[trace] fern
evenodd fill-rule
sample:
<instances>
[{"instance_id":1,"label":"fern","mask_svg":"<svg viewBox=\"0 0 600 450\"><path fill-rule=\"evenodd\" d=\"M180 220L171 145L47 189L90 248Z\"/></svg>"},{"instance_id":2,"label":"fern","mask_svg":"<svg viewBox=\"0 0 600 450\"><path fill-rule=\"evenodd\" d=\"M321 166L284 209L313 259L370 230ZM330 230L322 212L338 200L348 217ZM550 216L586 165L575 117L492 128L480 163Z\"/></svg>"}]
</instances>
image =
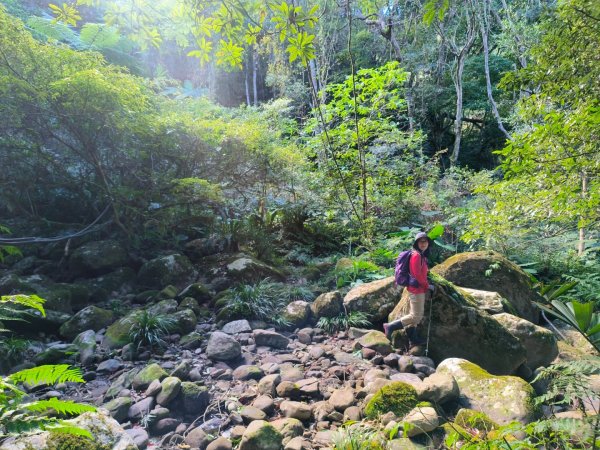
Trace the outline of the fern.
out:
<instances>
[{"instance_id":1,"label":"fern","mask_svg":"<svg viewBox=\"0 0 600 450\"><path fill-rule=\"evenodd\" d=\"M59 22L57 22L51 19L46 19L41 17L33 16L28 19L26 24L34 33L34 34L42 37L46 40L51 39L63 42L72 43L77 43L78 38L75 32L67 26Z\"/></svg>"},{"instance_id":2,"label":"fern","mask_svg":"<svg viewBox=\"0 0 600 450\"><path fill-rule=\"evenodd\" d=\"M116 29L103 24L87 23L82 28L80 34L81 41L89 46L92 46L98 48L114 48L120 41L121 37Z\"/></svg>"},{"instance_id":3,"label":"fern","mask_svg":"<svg viewBox=\"0 0 600 450\"><path fill-rule=\"evenodd\" d=\"M71 401L63 401L56 398L51 398L47 400L43 400L22 404L21 408L36 412L45 412L51 409L62 415L78 415L86 412L95 411L95 408L89 405L82 404Z\"/></svg>"},{"instance_id":4,"label":"fern","mask_svg":"<svg viewBox=\"0 0 600 450\"><path fill-rule=\"evenodd\" d=\"M1 296L0 299L0 320L11 320L11 317L5 318L2 317L2 311L9 311L12 313L19 313L23 311L13 309L3 304L10 303L21 306L27 308L34 309L41 313L41 315L45 317L45 311L43 307L45 300L36 295L28 295L19 294L15 295Z\"/></svg>"},{"instance_id":5,"label":"fern","mask_svg":"<svg viewBox=\"0 0 600 450\"><path fill-rule=\"evenodd\" d=\"M8 376L9 380L14 383L26 383L32 385L46 384L50 385L58 383L71 382L75 382L80 383L84 382L80 369L72 368L69 365L63 364L61 365L45 365L23 370Z\"/></svg>"}]
</instances>

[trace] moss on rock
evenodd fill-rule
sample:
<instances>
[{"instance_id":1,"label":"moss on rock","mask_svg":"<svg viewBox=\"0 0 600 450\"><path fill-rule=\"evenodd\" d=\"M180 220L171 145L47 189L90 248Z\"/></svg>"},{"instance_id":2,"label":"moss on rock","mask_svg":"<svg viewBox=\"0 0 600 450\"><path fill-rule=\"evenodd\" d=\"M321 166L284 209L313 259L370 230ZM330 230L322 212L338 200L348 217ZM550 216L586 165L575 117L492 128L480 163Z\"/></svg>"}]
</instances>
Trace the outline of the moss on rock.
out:
<instances>
[{"instance_id":1,"label":"moss on rock","mask_svg":"<svg viewBox=\"0 0 600 450\"><path fill-rule=\"evenodd\" d=\"M417 394L416 390L409 384L402 382L393 382L381 388L366 405L365 410L366 417L373 419L381 415L391 411L398 417L401 418L411 411L418 403Z\"/></svg>"}]
</instances>

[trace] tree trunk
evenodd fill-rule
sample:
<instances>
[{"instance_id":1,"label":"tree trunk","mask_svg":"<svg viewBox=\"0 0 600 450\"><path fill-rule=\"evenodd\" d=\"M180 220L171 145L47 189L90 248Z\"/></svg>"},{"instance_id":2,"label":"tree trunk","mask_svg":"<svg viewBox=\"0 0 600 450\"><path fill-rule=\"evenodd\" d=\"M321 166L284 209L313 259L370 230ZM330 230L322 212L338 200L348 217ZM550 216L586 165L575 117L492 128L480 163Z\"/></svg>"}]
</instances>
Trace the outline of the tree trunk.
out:
<instances>
[{"instance_id":1,"label":"tree trunk","mask_svg":"<svg viewBox=\"0 0 600 450\"><path fill-rule=\"evenodd\" d=\"M252 56L252 62L253 62L252 66L253 88L254 106L257 107L258 105L258 93L257 84L258 62L258 54L256 50L257 49L253 49Z\"/></svg>"},{"instance_id":2,"label":"tree trunk","mask_svg":"<svg viewBox=\"0 0 600 450\"><path fill-rule=\"evenodd\" d=\"M454 82L456 94L456 117L454 126L455 138L452 153L450 159L452 165L456 164L459 156L462 136L463 96L463 90L462 79L464 68L465 56L460 56L457 62L457 67Z\"/></svg>"},{"instance_id":3,"label":"tree trunk","mask_svg":"<svg viewBox=\"0 0 600 450\"><path fill-rule=\"evenodd\" d=\"M249 84L249 73L248 62L247 60L244 70L245 91L246 96L246 100L247 106L251 106L251 102Z\"/></svg>"},{"instance_id":4,"label":"tree trunk","mask_svg":"<svg viewBox=\"0 0 600 450\"><path fill-rule=\"evenodd\" d=\"M578 253L579 257L583 256L585 249L585 228L581 225L579 229ZM588 187L587 188L588 178L585 170L581 175L581 196L583 200L587 197L587 193Z\"/></svg>"}]
</instances>

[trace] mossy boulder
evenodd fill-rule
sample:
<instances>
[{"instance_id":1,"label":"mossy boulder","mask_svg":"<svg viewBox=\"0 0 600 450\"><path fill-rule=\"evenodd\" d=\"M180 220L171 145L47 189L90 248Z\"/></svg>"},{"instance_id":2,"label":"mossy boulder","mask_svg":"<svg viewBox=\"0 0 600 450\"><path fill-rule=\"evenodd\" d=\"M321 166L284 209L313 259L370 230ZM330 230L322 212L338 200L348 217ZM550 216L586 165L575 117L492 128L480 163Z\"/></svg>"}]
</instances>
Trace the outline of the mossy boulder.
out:
<instances>
[{"instance_id":1,"label":"mossy boulder","mask_svg":"<svg viewBox=\"0 0 600 450\"><path fill-rule=\"evenodd\" d=\"M385 334L379 331L373 330L359 338L356 342L358 348L366 348L374 350L384 356L390 354L393 350L389 340L386 338Z\"/></svg>"},{"instance_id":2,"label":"mossy boulder","mask_svg":"<svg viewBox=\"0 0 600 450\"><path fill-rule=\"evenodd\" d=\"M130 333L132 323L143 313L139 310L131 312L126 316L116 321L108 327L104 336L103 345L110 349L114 349L122 347L131 342Z\"/></svg>"},{"instance_id":3,"label":"mossy boulder","mask_svg":"<svg viewBox=\"0 0 600 450\"><path fill-rule=\"evenodd\" d=\"M180 286L190 280L195 274L194 270L188 258L180 254L173 254L159 257L146 262L140 269L138 273L138 283L144 287L161 289L168 285Z\"/></svg>"},{"instance_id":4,"label":"mossy boulder","mask_svg":"<svg viewBox=\"0 0 600 450\"><path fill-rule=\"evenodd\" d=\"M437 413L434 407L429 404L419 404L406 415L402 421L403 423L408 424L407 430L405 436L409 438L433 431L439 426L440 421Z\"/></svg>"},{"instance_id":5,"label":"mossy boulder","mask_svg":"<svg viewBox=\"0 0 600 450\"><path fill-rule=\"evenodd\" d=\"M302 327L307 323L310 317L311 313L310 305L305 301L297 300L299 301L294 301L288 304L282 312L281 314L282 318L286 320L289 324L289 328L293 329Z\"/></svg>"},{"instance_id":6,"label":"mossy boulder","mask_svg":"<svg viewBox=\"0 0 600 450\"><path fill-rule=\"evenodd\" d=\"M558 355L558 347L557 340L553 332L545 328L539 326L519 317L506 313L491 316L496 320L514 336L518 339L526 350L527 364L531 369L535 369L541 366L546 366L550 365Z\"/></svg>"},{"instance_id":7,"label":"mossy boulder","mask_svg":"<svg viewBox=\"0 0 600 450\"><path fill-rule=\"evenodd\" d=\"M135 375L132 382L132 387L137 390L143 390L147 388L154 380L160 381L168 376L168 374L161 366L156 363L153 363L148 365Z\"/></svg>"},{"instance_id":8,"label":"mossy boulder","mask_svg":"<svg viewBox=\"0 0 600 450\"><path fill-rule=\"evenodd\" d=\"M399 300L400 300L403 288L395 285L394 276L359 285L351 289L345 296L343 300L343 304L348 312L357 311L367 314L372 322L380 322L385 320Z\"/></svg>"},{"instance_id":9,"label":"mossy boulder","mask_svg":"<svg viewBox=\"0 0 600 450\"><path fill-rule=\"evenodd\" d=\"M226 263L226 269L228 277L240 282L251 283L255 283L266 278L270 278L274 280L283 281L285 277L283 273L279 270L251 256L243 254L237 254Z\"/></svg>"},{"instance_id":10,"label":"mossy boulder","mask_svg":"<svg viewBox=\"0 0 600 450\"><path fill-rule=\"evenodd\" d=\"M313 316L316 320L322 317L336 317L342 313L343 307L343 300L339 291L330 292L324 293L318 296L310 306Z\"/></svg>"},{"instance_id":11,"label":"mossy boulder","mask_svg":"<svg viewBox=\"0 0 600 450\"><path fill-rule=\"evenodd\" d=\"M272 424L263 420L255 420L249 424L243 435L239 446L239 450L281 450L282 446L283 436Z\"/></svg>"},{"instance_id":12,"label":"mossy boulder","mask_svg":"<svg viewBox=\"0 0 600 450\"><path fill-rule=\"evenodd\" d=\"M127 265L128 261L128 255L123 245L113 240L105 240L103 241L97 241L86 243L74 250L69 259L69 268L72 273L85 276L94 275L98 275L109 272L119 267Z\"/></svg>"},{"instance_id":13,"label":"mossy boulder","mask_svg":"<svg viewBox=\"0 0 600 450\"><path fill-rule=\"evenodd\" d=\"M114 315L112 311L106 310L93 305L91 305L83 309L77 313L60 327L59 331L62 336L68 339L73 339L78 334L86 330L90 330L97 331L111 324L114 319Z\"/></svg>"},{"instance_id":14,"label":"mossy boulder","mask_svg":"<svg viewBox=\"0 0 600 450\"><path fill-rule=\"evenodd\" d=\"M210 396L208 388L200 383L188 382L181 382L179 395L177 396L177 400L185 413L193 415L202 415L210 403Z\"/></svg>"},{"instance_id":15,"label":"mossy boulder","mask_svg":"<svg viewBox=\"0 0 600 450\"><path fill-rule=\"evenodd\" d=\"M198 321L196 316L194 312L190 309L184 309L175 312L170 316L175 320L175 324L170 331L182 335L188 334L194 330L196 326Z\"/></svg>"},{"instance_id":16,"label":"mossy boulder","mask_svg":"<svg viewBox=\"0 0 600 450\"><path fill-rule=\"evenodd\" d=\"M384 414L391 411L398 417L402 418L407 414L418 404L417 393L415 389L409 384L402 382L393 382L384 386L376 392L366 405L364 411L366 418L375 419Z\"/></svg>"},{"instance_id":17,"label":"mossy boulder","mask_svg":"<svg viewBox=\"0 0 600 450\"><path fill-rule=\"evenodd\" d=\"M506 300L505 311L523 318L537 325L540 313L534 303L543 300L532 288L529 277L521 268L498 253L490 251L473 252L463 253L455 255L433 268L432 272L459 286L474 289L497 292Z\"/></svg>"},{"instance_id":18,"label":"mossy boulder","mask_svg":"<svg viewBox=\"0 0 600 450\"><path fill-rule=\"evenodd\" d=\"M454 420L454 423L459 426L466 429L475 429L481 432L488 433L499 428L498 424L487 416L485 413L467 408L461 408L457 413Z\"/></svg>"},{"instance_id":19,"label":"mossy boulder","mask_svg":"<svg viewBox=\"0 0 600 450\"><path fill-rule=\"evenodd\" d=\"M176 377L171 376L163 379L161 383L161 392L157 395L156 400L159 405L164 406L168 405L169 403L177 397L181 388L181 380Z\"/></svg>"},{"instance_id":20,"label":"mossy boulder","mask_svg":"<svg viewBox=\"0 0 600 450\"><path fill-rule=\"evenodd\" d=\"M437 368L437 373L447 373L453 376L458 384L460 391L459 403L464 407L483 412L496 422L503 425L515 420L526 424L536 419L539 413L534 404L535 393L532 387L521 378L513 376L494 376L475 364L461 358L452 358L442 361Z\"/></svg>"},{"instance_id":21,"label":"mossy boulder","mask_svg":"<svg viewBox=\"0 0 600 450\"><path fill-rule=\"evenodd\" d=\"M478 309L473 299L464 295L451 283L433 273L432 277L437 288L432 300L425 305L425 316L421 326L423 330L427 330L430 315L431 323L429 334L429 355L433 360L438 361L453 357L463 358L473 362L494 374L513 374L526 359L526 352L520 341L488 314ZM405 292L389 317L389 322L401 317L409 311L409 294Z\"/></svg>"},{"instance_id":22,"label":"mossy boulder","mask_svg":"<svg viewBox=\"0 0 600 450\"><path fill-rule=\"evenodd\" d=\"M136 275L132 268L127 267L123 267L111 272L98 277L84 280L77 281L89 290L90 297L90 301L96 303L103 302L112 296L121 295L130 291L135 281Z\"/></svg>"},{"instance_id":23,"label":"mossy boulder","mask_svg":"<svg viewBox=\"0 0 600 450\"><path fill-rule=\"evenodd\" d=\"M50 283L37 289L41 297L46 300L45 307L47 309L70 313L73 311L78 311L88 304L91 296L89 288L82 284L76 283L77 284L57 283L54 284Z\"/></svg>"},{"instance_id":24,"label":"mossy boulder","mask_svg":"<svg viewBox=\"0 0 600 450\"><path fill-rule=\"evenodd\" d=\"M120 423L125 422L128 417L128 409L132 406L133 402L130 397L118 397L104 404L103 408L107 410L112 417Z\"/></svg>"},{"instance_id":25,"label":"mossy boulder","mask_svg":"<svg viewBox=\"0 0 600 450\"><path fill-rule=\"evenodd\" d=\"M200 304L206 303L211 300L213 296L208 288L204 284L200 283L192 283L183 289L178 295L179 298L191 297L196 300Z\"/></svg>"}]
</instances>

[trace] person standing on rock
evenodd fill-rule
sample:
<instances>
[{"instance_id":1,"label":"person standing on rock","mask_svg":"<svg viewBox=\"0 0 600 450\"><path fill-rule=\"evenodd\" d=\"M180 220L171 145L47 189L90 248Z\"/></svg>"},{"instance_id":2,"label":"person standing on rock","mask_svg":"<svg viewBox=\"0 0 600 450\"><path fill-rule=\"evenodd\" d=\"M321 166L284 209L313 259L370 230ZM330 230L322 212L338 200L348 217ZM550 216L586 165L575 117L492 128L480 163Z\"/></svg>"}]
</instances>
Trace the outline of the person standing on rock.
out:
<instances>
[{"instance_id":1,"label":"person standing on rock","mask_svg":"<svg viewBox=\"0 0 600 450\"><path fill-rule=\"evenodd\" d=\"M416 282L412 281L407 287L409 294L409 299L410 309L408 314L395 321L383 325L385 335L390 339L393 332L406 327L406 333L409 339L409 345L412 347L424 344L424 340L418 335L416 326L423 320L426 296L429 291L433 291L434 286L428 282L427 276L428 272L428 261L427 259L432 241L425 232L420 232L416 235L413 245L413 249L409 263L409 272L411 280L416 280Z\"/></svg>"}]
</instances>

